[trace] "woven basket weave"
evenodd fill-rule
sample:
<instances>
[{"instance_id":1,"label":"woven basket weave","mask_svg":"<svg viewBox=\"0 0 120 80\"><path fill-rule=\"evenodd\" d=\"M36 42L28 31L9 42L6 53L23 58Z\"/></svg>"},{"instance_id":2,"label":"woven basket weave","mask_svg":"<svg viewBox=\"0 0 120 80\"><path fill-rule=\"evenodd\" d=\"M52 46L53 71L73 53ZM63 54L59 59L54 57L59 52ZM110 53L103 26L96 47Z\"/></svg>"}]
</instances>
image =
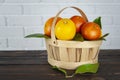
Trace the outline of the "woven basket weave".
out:
<instances>
[{"instance_id":1,"label":"woven basket weave","mask_svg":"<svg viewBox=\"0 0 120 80\"><path fill-rule=\"evenodd\" d=\"M68 41L60 40L56 40L54 33L54 29L57 18L61 12L68 8L72 8L78 11L85 20L88 21L87 17L86 16L82 10L76 7L66 7L64 8L58 12L58 13L53 21L51 32L51 39L45 39L46 43L47 50L48 56L48 60L49 64L53 65L51 66L56 66L64 69L73 70L77 68L77 67L81 65L90 63L93 64L98 62L98 60L99 48L102 42L102 40L90 41L82 41L84 42L76 41Z\"/></svg>"}]
</instances>

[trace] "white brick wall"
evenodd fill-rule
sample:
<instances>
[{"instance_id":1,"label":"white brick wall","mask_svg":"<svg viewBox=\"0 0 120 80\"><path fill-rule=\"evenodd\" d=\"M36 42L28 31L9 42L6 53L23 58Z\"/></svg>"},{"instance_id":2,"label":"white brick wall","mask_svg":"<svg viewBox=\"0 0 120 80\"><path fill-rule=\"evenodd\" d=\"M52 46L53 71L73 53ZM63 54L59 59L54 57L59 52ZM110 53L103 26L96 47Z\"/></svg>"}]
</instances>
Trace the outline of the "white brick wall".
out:
<instances>
[{"instance_id":1,"label":"white brick wall","mask_svg":"<svg viewBox=\"0 0 120 80\"><path fill-rule=\"evenodd\" d=\"M68 3L69 2L70 3L77 2L77 0L41 0L42 2L53 3Z\"/></svg>"},{"instance_id":2,"label":"white brick wall","mask_svg":"<svg viewBox=\"0 0 120 80\"><path fill-rule=\"evenodd\" d=\"M0 16L0 27L3 26L5 26L5 17L4 16Z\"/></svg>"},{"instance_id":3,"label":"white brick wall","mask_svg":"<svg viewBox=\"0 0 120 80\"><path fill-rule=\"evenodd\" d=\"M42 0L5 0L6 3L38 3Z\"/></svg>"},{"instance_id":4,"label":"white brick wall","mask_svg":"<svg viewBox=\"0 0 120 80\"><path fill-rule=\"evenodd\" d=\"M16 37L23 37L24 35L23 34L24 32L22 27L4 27L0 28L0 37L2 38L3 36L3 38Z\"/></svg>"},{"instance_id":5,"label":"white brick wall","mask_svg":"<svg viewBox=\"0 0 120 80\"><path fill-rule=\"evenodd\" d=\"M5 38L0 38L0 50L8 48L7 47L7 39Z\"/></svg>"},{"instance_id":6,"label":"white brick wall","mask_svg":"<svg viewBox=\"0 0 120 80\"><path fill-rule=\"evenodd\" d=\"M16 15L18 16L7 16L7 26L40 26L42 23L41 16L34 16L26 15L28 16L24 15L18 15L20 16Z\"/></svg>"},{"instance_id":7,"label":"white brick wall","mask_svg":"<svg viewBox=\"0 0 120 80\"><path fill-rule=\"evenodd\" d=\"M120 49L120 35L119 37L120 31L120 8L120 0L0 0L0 50L41 50L46 49L45 47L45 43L44 39L37 39L33 38L27 39L23 37L31 33L43 33L44 24L46 20L50 17L54 16L58 11L64 7L69 6L76 6L80 8L85 12L88 17L89 21L93 21L96 17L100 16L102 17L103 33L109 32L111 34L107 37L107 41L104 41L101 47L103 49ZM79 13L72 9L67 9L60 15L63 17L69 17L76 14L80 14Z\"/></svg>"},{"instance_id":8,"label":"white brick wall","mask_svg":"<svg viewBox=\"0 0 120 80\"><path fill-rule=\"evenodd\" d=\"M4 1L5 0L0 0L0 3L3 3Z\"/></svg>"},{"instance_id":9,"label":"white brick wall","mask_svg":"<svg viewBox=\"0 0 120 80\"><path fill-rule=\"evenodd\" d=\"M58 6L54 5L48 5L50 4L46 5L45 3L43 4L29 5L23 5L24 9L22 10L24 10L24 14L27 15L50 15L51 13L51 15L56 13L57 11L58 13ZM55 9L53 10L51 12L51 9Z\"/></svg>"},{"instance_id":10,"label":"white brick wall","mask_svg":"<svg viewBox=\"0 0 120 80\"><path fill-rule=\"evenodd\" d=\"M6 5L4 4L0 6L0 15L20 15L22 13L22 9L20 5Z\"/></svg>"},{"instance_id":11,"label":"white brick wall","mask_svg":"<svg viewBox=\"0 0 120 80\"><path fill-rule=\"evenodd\" d=\"M45 49L44 42L43 44L43 39L39 39L31 38L30 39L26 38L27 39L23 38L8 38L8 48L9 50L13 49L22 50L36 50Z\"/></svg>"}]
</instances>

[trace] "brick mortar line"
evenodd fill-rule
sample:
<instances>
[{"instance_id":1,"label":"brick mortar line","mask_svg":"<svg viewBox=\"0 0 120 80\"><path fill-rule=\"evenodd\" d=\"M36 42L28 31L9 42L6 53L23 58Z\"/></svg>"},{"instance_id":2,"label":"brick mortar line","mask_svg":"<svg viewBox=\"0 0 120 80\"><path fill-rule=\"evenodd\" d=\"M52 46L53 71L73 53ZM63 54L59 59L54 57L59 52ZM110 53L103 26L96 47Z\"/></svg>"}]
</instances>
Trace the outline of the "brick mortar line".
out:
<instances>
[{"instance_id":1,"label":"brick mortar line","mask_svg":"<svg viewBox=\"0 0 120 80\"><path fill-rule=\"evenodd\" d=\"M25 6L21 5L21 13L23 16L24 12L24 7Z\"/></svg>"},{"instance_id":2,"label":"brick mortar line","mask_svg":"<svg viewBox=\"0 0 120 80\"><path fill-rule=\"evenodd\" d=\"M7 18L8 17L4 16L5 20L5 26L9 26L7 24Z\"/></svg>"},{"instance_id":3,"label":"brick mortar line","mask_svg":"<svg viewBox=\"0 0 120 80\"><path fill-rule=\"evenodd\" d=\"M27 27L26 26L3 26L3 27L0 27L0 29L5 28L7 29L7 28L21 28L22 29L22 28L28 28L29 29L29 28L35 28L36 29L36 28L40 28L40 26L27 26ZM104 24L104 26L117 26L115 28L119 28L120 24ZM105 27L105 28L109 28L109 27ZM44 24L42 26L44 26ZM114 27L111 27L114 28ZM35 27L37 27L35 28Z\"/></svg>"},{"instance_id":4,"label":"brick mortar line","mask_svg":"<svg viewBox=\"0 0 120 80\"><path fill-rule=\"evenodd\" d=\"M32 14L28 15L26 14L14 15L15 14L11 15L12 14L8 15L8 14L6 15L0 15L0 17L4 17L3 16L7 17L8 16L8 17L11 16L15 17L18 16L48 16L50 14L46 15L42 15Z\"/></svg>"},{"instance_id":5,"label":"brick mortar line","mask_svg":"<svg viewBox=\"0 0 120 80\"><path fill-rule=\"evenodd\" d=\"M76 5L74 4L78 5L82 5L80 6L85 5L89 5L87 6L92 5L94 6L95 5L99 6L97 5L120 5L120 3L85 3L75 2L73 3L69 2L71 3L67 2L69 3L63 2L64 3L60 2L62 3L55 2L57 3L53 2L54 3L50 2L52 3L43 2L45 3L42 2L40 3L0 3L2 5L54 5L52 6L57 5L65 5L72 4Z\"/></svg>"},{"instance_id":6,"label":"brick mortar line","mask_svg":"<svg viewBox=\"0 0 120 80\"><path fill-rule=\"evenodd\" d=\"M6 42L6 46L8 49L9 45L9 41L7 37Z\"/></svg>"},{"instance_id":7,"label":"brick mortar line","mask_svg":"<svg viewBox=\"0 0 120 80\"><path fill-rule=\"evenodd\" d=\"M53 14L49 14L45 13L47 14L40 14L42 15L34 14L27 14L15 15L0 15L0 17L10 17L8 16L12 17L23 16L35 16L46 17L47 16L48 17L52 15ZM112 17L120 16L120 14L109 14L111 15L107 14L109 15L105 14L98 14L94 13L93 15L91 14L86 16L105 16ZM64 14L64 15L68 15L69 13L68 14ZM114 15L115 16L113 16L113 15Z\"/></svg>"},{"instance_id":8,"label":"brick mortar line","mask_svg":"<svg viewBox=\"0 0 120 80\"><path fill-rule=\"evenodd\" d=\"M23 39L26 35L25 32L26 34L25 28L26 27L22 27L23 29Z\"/></svg>"}]
</instances>

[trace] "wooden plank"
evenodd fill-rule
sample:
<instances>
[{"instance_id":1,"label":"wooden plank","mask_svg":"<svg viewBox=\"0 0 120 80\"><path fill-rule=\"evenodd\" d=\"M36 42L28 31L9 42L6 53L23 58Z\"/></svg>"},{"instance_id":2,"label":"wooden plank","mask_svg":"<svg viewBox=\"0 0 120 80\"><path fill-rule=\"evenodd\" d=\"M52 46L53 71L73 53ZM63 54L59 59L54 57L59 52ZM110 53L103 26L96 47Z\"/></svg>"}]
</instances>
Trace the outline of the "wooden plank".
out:
<instances>
[{"instance_id":1,"label":"wooden plank","mask_svg":"<svg viewBox=\"0 0 120 80\"><path fill-rule=\"evenodd\" d=\"M64 61L68 62L69 61L69 57L68 53L67 48L61 47L59 49L60 53L59 51L60 59L60 61Z\"/></svg>"},{"instance_id":2,"label":"wooden plank","mask_svg":"<svg viewBox=\"0 0 120 80\"><path fill-rule=\"evenodd\" d=\"M67 51L68 49L69 61L71 62L75 62L77 57L76 56L76 49L74 48L68 48Z\"/></svg>"},{"instance_id":3,"label":"wooden plank","mask_svg":"<svg viewBox=\"0 0 120 80\"><path fill-rule=\"evenodd\" d=\"M46 51L8 51L10 52L6 51L1 51L0 54L0 64L46 64L47 62L47 58Z\"/></svg>"},{"instance_id":4,"label":"wooden plank","mask_svg":"<svg viewBox=\"0 0 120 80\"><path fill-rule=\"evenodd\" d=\"M86 74L76 75L75 77L67 79L65 79L64 74L61 73L55 70L51 69L51 67L47 62L47 58L46 51L0 51L0 80L120 80L120 50L101 50L99 55L99 59L100 65L98 72L95 74L89 74L91 73ZM68 71L70 75L73 71Z\"/></svg>"},{"instance_id":5,"label":"wooden plank","mask_svg":"<svg viewBox=\"0 0 120 80\"><path fill-rule=\"evenodd\" d=\"M0 67L0 79L8 80L12 79L13 80L19 79L28 80L28 79L32 80L39 79L45 80L49 79L47 80L52 80L57 79L62 80L66 79L64 77L64 75L57 71L51 69L49 65L3 65L1 66ZM96 79L98 80L113 80L111 79L119 80L118 77L120 74L119 70L118 72L119 68L118 66L117 68L117 65L111 68L109 66L111 65L101 64L100 68L97 74L85 74L77 75L73 78L67 80L77 80L81 79L85 80L87 79L89 80L98 78ZM107 73L110 72L112 73ZM103 66L105 67L102 67Z\"/></svg>"},{"instance_id":6,"label":"wooden plank","mask_svg":"<svg viewBox=\"0 0 120 80\"><path fill-rule=\"evenodd\" d=\"M81 62L88 61L89 49L87 48L82 48L81 61Z\"/></svg>"}]
</instances>

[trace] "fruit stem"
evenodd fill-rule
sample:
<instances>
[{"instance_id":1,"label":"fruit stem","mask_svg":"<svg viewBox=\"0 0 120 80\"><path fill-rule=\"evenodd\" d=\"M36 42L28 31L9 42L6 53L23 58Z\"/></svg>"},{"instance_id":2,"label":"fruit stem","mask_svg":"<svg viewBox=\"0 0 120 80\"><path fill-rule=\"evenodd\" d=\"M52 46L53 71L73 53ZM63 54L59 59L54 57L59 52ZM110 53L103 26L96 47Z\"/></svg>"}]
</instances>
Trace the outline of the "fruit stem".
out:
<instances>
[{"instance_id":1,"label":"fruit stem","mask_svg":"<svg viewBox=\"0 0 120 80\"><path fill-rule=\"evenodd\" d=\"M64 24L67 24L69 22L65 21L64 20Z\"/></svg>"}]
</instances>

